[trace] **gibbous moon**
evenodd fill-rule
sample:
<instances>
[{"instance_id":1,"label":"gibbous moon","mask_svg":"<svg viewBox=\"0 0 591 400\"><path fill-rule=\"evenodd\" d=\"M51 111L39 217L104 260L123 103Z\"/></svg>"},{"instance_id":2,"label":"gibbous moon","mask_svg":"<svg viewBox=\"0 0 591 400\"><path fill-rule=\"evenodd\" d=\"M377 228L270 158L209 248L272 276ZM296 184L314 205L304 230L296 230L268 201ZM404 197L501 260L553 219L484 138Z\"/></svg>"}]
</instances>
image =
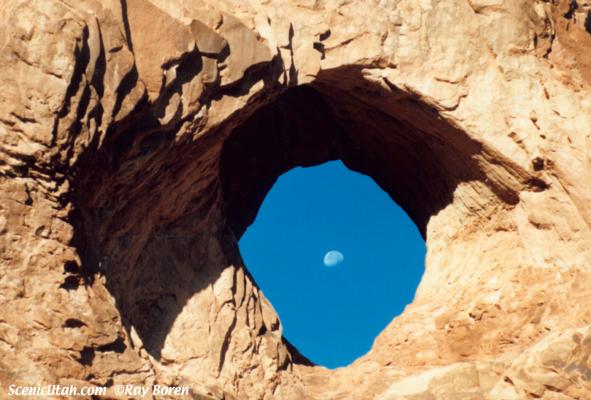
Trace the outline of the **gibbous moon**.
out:
<instances>
[{"instance_id":1,"label":"gibbous moon","mask_svg":"<svg viewBox=\"0 0 591 400\"><path fill-rule=\"evenodd\" d=\"M336 250L329 250L325 255L323 261L325 266L329 267L333 267L341 264L344 260L344 255L340 252Z\"/></svg>"}]
</instances>

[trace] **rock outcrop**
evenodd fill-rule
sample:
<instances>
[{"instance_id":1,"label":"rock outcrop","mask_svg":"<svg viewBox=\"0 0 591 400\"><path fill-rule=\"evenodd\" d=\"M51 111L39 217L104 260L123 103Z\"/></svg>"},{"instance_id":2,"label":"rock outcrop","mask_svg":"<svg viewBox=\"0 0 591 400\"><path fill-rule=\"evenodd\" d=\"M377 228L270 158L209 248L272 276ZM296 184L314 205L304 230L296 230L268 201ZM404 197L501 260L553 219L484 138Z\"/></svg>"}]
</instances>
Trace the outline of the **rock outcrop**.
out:
<instances>
[{"instance_id":1,"label":"rock outcrop","mask_svg":"<svg viewBox=\"0 0 591 400\"><path fill-rule=\"evenodd\" d=\"M591 52L591 2L584 0L248 0L5 0L0 7L0 395L12 384L183 385L198 399L370 399L393 400L444 399L591 399ZM295 166L312 165L339 158L350 168L369 175L413 218L427 241L426 271L413 303L378 336L371 351L348 367L335 370L310 365L283 339L280 319L247 272L236 245L277 176Z\"/></svg>"}]
</instances>

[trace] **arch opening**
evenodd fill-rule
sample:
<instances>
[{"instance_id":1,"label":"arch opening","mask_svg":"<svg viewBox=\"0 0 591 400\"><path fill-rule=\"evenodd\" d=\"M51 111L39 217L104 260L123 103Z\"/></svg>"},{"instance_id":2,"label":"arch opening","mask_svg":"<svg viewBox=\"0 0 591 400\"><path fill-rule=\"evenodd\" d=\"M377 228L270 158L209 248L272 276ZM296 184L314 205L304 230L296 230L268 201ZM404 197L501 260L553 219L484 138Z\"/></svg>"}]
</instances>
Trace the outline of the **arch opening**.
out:
<instances>
[{"instance_id":1,"label":"arch opening","mask_svg":"<svg viewBox=\"0 0 591 400\"><path fill-rule=\"evenodd\" d=\"M297 167L311 167L339 159L349 170L369 176L413 221L423 238L427 238L429 220L453 202L455 190L461 182L484 182L484 175L477 156L483 150L462 132L443 122L436 111L410 97L386 95L382 88L366 83L358 87L359 80L351 79L350 75L341 76L337 73L315 83L290 89L260 109L234 129L224 143L220 158L220 180L222 189L224 218L238 241L255 220L263 201L280 176ZM492 191L510 203L516 202L511 191L492 183ZM290 348L296 361L306 362L297 349ZM393 311L388 318L393 319L397 315ZM245 267L250 267L248 258Z\"/></svg>"},{"instance_id":2,"label":"arch opening","mask_svg":"<svg viewBox=\"0 0 591 400\"><path fill-rule=\"evenodd\" d=\"M368 351L377 335L411 302L423 271L425 250L424 242L414 224L402 210L368 177L348 170L339 160L308 168L294 168L280 177L265 199L255 221L240 239L240 251L247 267L257 284L278 313L282 324L284 337L313 363L331 368L346 366ZM332 259L325 256L331 249L344 257Z\"/></svg>"}]
</instances>

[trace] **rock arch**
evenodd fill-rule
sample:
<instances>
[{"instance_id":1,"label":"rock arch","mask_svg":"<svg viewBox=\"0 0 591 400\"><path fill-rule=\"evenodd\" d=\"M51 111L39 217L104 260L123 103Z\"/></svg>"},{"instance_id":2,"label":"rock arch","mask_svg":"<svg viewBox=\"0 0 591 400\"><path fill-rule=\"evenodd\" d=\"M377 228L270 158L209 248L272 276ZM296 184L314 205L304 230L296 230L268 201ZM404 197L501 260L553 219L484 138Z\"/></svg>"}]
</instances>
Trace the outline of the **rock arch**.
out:
<instances>
[{"instance_id":1,"label":"rock arch","mask_svg":"<svg viewBox=\"0 0 591 400\"><path fill-rule=\"evenodd\" d=\"M0 130L2 158L0 237L2 241L1 388L15 382L114 385L120 383L186 385L200 398L354 398L409 399L418 396L441 398L473 395L482 398L573 398L588 393L589 309L590 195L585 185L590 175L588 63L571 37L586 43L583 8L569 12L567 2L405 1L372 1L359 4L337 1L244 3L148 0L59 2L14 1L0 8L3 19ZM333 372L306 364L281 336L281 325L273 309L252 282L237 252L236 238L253 219L265 193L279 174L296 165L312 164L339 157L351 168L372 176L411 216L428 242L427 269L414 303L377 338L372 351L348 367Z\"/></svg>"}]
</instances>

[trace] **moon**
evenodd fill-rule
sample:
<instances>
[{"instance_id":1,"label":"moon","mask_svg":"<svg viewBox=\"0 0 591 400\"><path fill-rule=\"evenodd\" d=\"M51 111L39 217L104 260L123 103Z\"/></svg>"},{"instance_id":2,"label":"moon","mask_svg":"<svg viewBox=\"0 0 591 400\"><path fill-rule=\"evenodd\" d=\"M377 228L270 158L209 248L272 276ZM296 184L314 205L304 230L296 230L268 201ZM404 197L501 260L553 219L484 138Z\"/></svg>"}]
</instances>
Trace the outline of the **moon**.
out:
<instances>
[{"instance_id":1,"label":"moon","mask_svg":"<svg viewBox=\"0 0 591 400\"><path fill-rule=\"evenodd\" d=\"M341 264L344 260L344 256L340 251L334 250L329 250L325 255L323 261L325 266L328 267L334 267Z\"/></svg>"}]
</instances>

